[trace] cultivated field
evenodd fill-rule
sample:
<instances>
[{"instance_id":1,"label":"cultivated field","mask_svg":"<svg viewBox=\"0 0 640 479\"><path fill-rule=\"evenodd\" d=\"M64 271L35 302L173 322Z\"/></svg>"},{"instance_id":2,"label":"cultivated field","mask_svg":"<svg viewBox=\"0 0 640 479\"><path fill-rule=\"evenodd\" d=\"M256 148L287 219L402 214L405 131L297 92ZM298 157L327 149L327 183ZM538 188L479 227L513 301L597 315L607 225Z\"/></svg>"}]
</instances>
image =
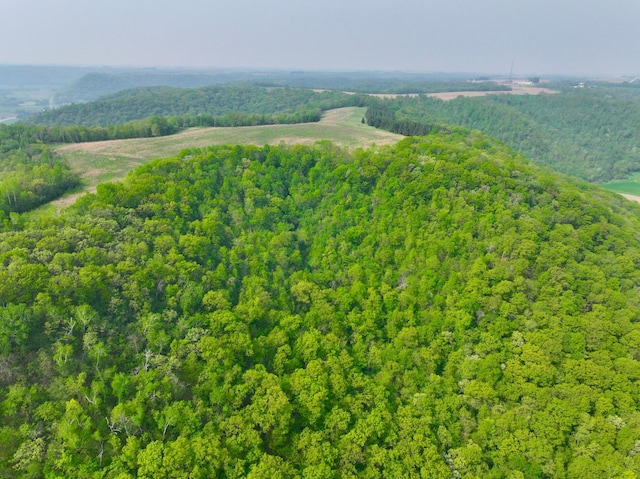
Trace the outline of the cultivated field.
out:
<instances>
[{"instance_id":1,"label":"cultivated field","mask_svg":"<svg viewBox=\"0 0 640 479\"><path fill-rule=\"evenodd\" d=\"M219 144L254 144L260 146L268 144L302 144L311 145L320 140L329 140L337 145L349 148L366 147L373 145L392 144L399 140L402 136L367 126L361 122L367 108L350 107L328 111L320 122L289 125L274 125L250 127L218 128L195 128L173 135L164 137L84 143L60 146L55 150L70 162L73 169L81 174L84 184L82 192L68 195L53 203L59 207L69 205L79 196L87 191L94 191L98 183L123 179L130 170L153 159L175 155L185 148L196 148Z\"/></svg>"},{"instance_id":2,"label":"cultivated field","mask_svg":"<svg viewBox=\"0 0 640 479\"><path fill-rule=\"evenodd\" d=\"M441 99L447 101L454 99L461 96L466 97L479 97L489 95L500 94L523 95L555 94L560 92L551 89L540 87L521 86L517 85L511 85L512 91L470 91L448 92L428 94L427 96Z\"/></svg>"}]
</instances>

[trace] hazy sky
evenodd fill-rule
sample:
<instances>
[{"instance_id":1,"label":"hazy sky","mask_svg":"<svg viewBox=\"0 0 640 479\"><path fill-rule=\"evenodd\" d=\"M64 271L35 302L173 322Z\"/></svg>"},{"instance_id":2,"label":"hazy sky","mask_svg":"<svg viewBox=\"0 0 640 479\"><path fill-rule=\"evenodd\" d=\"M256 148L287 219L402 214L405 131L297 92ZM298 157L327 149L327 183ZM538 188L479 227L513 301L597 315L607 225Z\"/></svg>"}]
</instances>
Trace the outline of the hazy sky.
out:
<instances>
[{"instance_id":1,"label":"hazy sky","mask_svg":"<svg viewBox=\"0 0 640 479\"><path fill-rule=\"evenodd\" d=\"M335 70L384 70L508 73L513 61L515 74L588 74L605 75L640 74L640 0L266 0L22 0L7 2L0 17L0 64L141 65L150 66L229 67Z\"/></svg>"}]
</instances>

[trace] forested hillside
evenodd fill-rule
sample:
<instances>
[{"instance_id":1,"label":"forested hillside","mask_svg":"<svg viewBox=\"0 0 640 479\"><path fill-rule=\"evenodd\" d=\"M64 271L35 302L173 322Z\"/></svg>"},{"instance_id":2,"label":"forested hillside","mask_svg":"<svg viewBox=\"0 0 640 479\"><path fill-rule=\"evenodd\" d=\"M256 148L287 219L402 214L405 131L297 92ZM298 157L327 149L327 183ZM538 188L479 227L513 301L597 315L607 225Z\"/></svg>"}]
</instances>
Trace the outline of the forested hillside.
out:
<instances>
[{"instance_id":1,"label":"forested hillside","mask_svg":"<svg viewBox=\"0 0 640 479\"><path fill-rule=\"evenodd\" d=\"M570 478L637 477L640 472L640 289L640 208L587 184L561 177L531 164L481 134L459 130L404 140L394 146L346 153L325 142L315 147L216 147L194 150L141 167L122 184L103 184L60 217L46 218L0 235L0 472L6 477L228 477L359 477Z\"/></svg>"},{"instance_id":2,"label":"forested hillside","mask_svg":"<svg viewBox=\"0 0 640 479\"><path fill-rule=\"evenodd\" d=\"M197 88L221 83L246 82L257 86L274 87L288 87L310 89L321 89L367 93L426 93L467 90L483 91L492 90L510 90L510 87L489 81L468 82L468 75L460 74L436 74L393 72L350 72L256 71L200 71L141 69L111 69L111 71L90 72L56 92L55 101L57 105L88 102L123 90L151 86L166 86L182 88Z\"/></svg>"},{"instance_id":3,"label":"forested hillside","mask_svg":"<svg viewBox=\"0 0 640 479\"><path fill-rule=\"evenodd\" d=\"M482 131L503 141L536 162L566 173L596 182L603 182L618 178L625 178L635 171L640 171L640 131L635 127L640 121L640 101L633 95L637 88L612 85L608 88L586 89L573 89L557 95L495 95L477 98L459 98L448 102L426 97L389 100L369 113L369 123L396 131L398 125L408 121L432 127L439 124L456 124Z\"/></svg>"},{"instance_id":4,"label":"forested hillside","mask_svg":"<svg viewBox=\"0 0 640 479\"><path fill-rule=\"evenodd\" d=\"M275 86L346 91L367 94L420 94L465 91L510 91L512 87L492 81L470 81L464 76L452 79L452 75L392 73L376 75L370 72L363 72L359 74L350 74L346 73L342 75L334 74L308 73L293 74L287 77L276 77L263 80L254 80L254 84L271 87Z\"/></svg>"},{"instance_id":5,"label":"forested hillside","mask_svg":"<svg viewBox=\"0 0 640 479\"><path fill-rule=\"evenodd\" d=\"M109 126L143 119L154 116L187 116L191 117L200 115L219 116L237 113L259 115L270 115L279 114L300 115L304 122L304 116L319 118L321 111L346 106L362 106L367 99L358 95L351 95L335 92L317 92L310 90L290 88L268 88L258 87L247 84L234 85L217 85L200 88L151 87L126 90L100 99L90 103L64 106L28 117L28 122L34 124L57 125Z\"/></svg>"},{"instance_id":6,"label":"forested hillside","mask_svg":"<svg viewBox=\"0 0 640 479\"><path fill-rule=\"evenodd\" d=\"M60 158L48 147L41 143L37 143L34 138L29 135L25 135L23 130L19 128L0 125L0 222L9 217L11 212L22 213L58 197L79 184L79 176L72 172L68 164Z\"/></svg>"}]
</instances>

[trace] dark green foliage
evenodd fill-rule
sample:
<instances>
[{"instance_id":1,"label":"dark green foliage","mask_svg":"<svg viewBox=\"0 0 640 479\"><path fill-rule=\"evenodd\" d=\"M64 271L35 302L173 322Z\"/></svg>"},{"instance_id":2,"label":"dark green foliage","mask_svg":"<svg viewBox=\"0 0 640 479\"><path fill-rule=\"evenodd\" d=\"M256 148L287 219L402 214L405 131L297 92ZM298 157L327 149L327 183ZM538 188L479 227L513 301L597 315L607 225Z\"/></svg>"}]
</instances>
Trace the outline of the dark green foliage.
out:
<instances>
[{"instance_id":1,"label":"dark green foliage","mask_svg":"<svg viewBox=\"0 0 640 479\"><path fill-rule=\"evenodd\" d=\"M378 108L388 110L384 114L392 125L412 122L429 127L440 124L456 124L483 131L525 154L528 158L562 172L577 176L590 181L603 182L617 178L624 178L636 171L640 171L640 134L635 126L640 122L640 96L636 92L637 88L611 87L588 89L571 89L557 95L495 95L478 98L460 98L447 102L429 97L401 98L385 102Z\"/></svg>"},{"instance_id":2,"label":"dark green foliage","mask_svg":"<svg viewBox=\"0 0 640 479\"><path fill-rule=\"evenodd\" d=\"M388 107L383 103L377 103L369 107L363 119L368 125L403 135L408 136L422 136L427 135L436 128L433 124L405 119L398 119L394 110Z\"/></svg>"},{"instance_id":3,"label":"dark green foliage","mask_svg":"<svg viewBox=\"0 0 640 479\"><path fill-rule=\"evenodd\" d=\"M605 191L533 166L478 132L459 131L407 139L394 146L346 153L326 142L310 148L224 146L191 151L141 167L122 183L101 185L60 218L46 218L0 237L0 470L7 477L418 477L436 478L635 477L640 473L640 290L639 208Z\"/></svg>"},{"instance_id":4,"label":"dark green foliage","mask_svg":"<svg viewBox=\"0 0 640 479\"><path fill-rule=\"evenodd\" d=\"M360 96L334 92L320 92L290 88L263 88L245 84L235 85L212 86L195 89L186 89L166 87L152 87L131 89L107 96L90 103L64 106L53 110L34 115L28 118L29 123L45 125L80 125L89 127L115 125L144 119L153 116L176 117L186 117L192 124L186 126L197 125L198 118L212 118L202 126L237 126L251 124L292 123L318 117L320 111L346 106L361 106L367 100ZM245 120L234 122L233 115L244 116L250 115L256 118L255 122ZM212 121L214 117L224 119L216 123ZM260 117L270 117L270 120L259 120ZM278 121L278 115L282 116L284 121Z\"/></svg>"},{"instance_id":5,"label":"dark green foliage","mask_svg":"<svg viewBox=\"0 0 640 479\"><path fill-rule=\"evenodd\" d=\"M72 172L66 162L57 157L55 153L44 144L36 144L34 139L21 128L0 125L0 229L2 224L3 217L8 218L10 212L22 213L58 197L79 184L79 176Z\"/></svg>"}]
</instances>

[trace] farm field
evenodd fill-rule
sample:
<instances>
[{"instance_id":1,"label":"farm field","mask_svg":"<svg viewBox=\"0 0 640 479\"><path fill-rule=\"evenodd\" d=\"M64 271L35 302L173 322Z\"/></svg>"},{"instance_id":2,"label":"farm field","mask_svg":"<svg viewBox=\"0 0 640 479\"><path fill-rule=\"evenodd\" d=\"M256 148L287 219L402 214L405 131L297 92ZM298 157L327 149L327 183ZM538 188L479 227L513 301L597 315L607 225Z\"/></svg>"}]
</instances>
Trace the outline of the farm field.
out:
<instances>
[{"instance_id":1,"label":"farm field","mask_svg":"<svg viewBox=\"0 0 640 479\"><path fill-rule=\"evenodd\" d=\"M217 128L194 128L175 135L163 137L84 143L59 146L56 151L70 163L73 169L81 174L84 185L82 191L67 195L53 203L57 206L65 206L72 203L79 196L88 191L94 191L97 184L108 181L115 181L123 179L129 171L156 158L166 157L175 155L185 148L197 148L220 144L254 144L260 146L268 144L300 144L311 145L320 140L328 140L339 146L348 148L365 147L372 145L392 144L403 137L365 125L361 121L367 108L348 107L328 111L320 122L289 125L273 125L249 127Z\"/></svg>"},{"instance_id":2,"label":"farm field","mask_svg":"<svg viewBox=\"0 0 640 479\"><path fill-rule=\"evenodd\" d=\"M551 94L555 94L559 93L558 91L542 87L512 86L512 91L469 91L447 92L427 94L427 96L441 99L445 101L452 100L461 96L464 97L478 97L490 95L504 94L515 95L528 95Z\"/></svg>"},{"instance_id":3,"label":"farm field","mask_svg":"<svg viewBox=\"0 0 640 479\"><path fill-rule=\"evenodd\" d=\"M619 180L611 181L602 185L608 189L619 193L623 193L631 195L640 196L640 173L636 173L629 178L624 180Z\"/></svg>"}]
</instances>

